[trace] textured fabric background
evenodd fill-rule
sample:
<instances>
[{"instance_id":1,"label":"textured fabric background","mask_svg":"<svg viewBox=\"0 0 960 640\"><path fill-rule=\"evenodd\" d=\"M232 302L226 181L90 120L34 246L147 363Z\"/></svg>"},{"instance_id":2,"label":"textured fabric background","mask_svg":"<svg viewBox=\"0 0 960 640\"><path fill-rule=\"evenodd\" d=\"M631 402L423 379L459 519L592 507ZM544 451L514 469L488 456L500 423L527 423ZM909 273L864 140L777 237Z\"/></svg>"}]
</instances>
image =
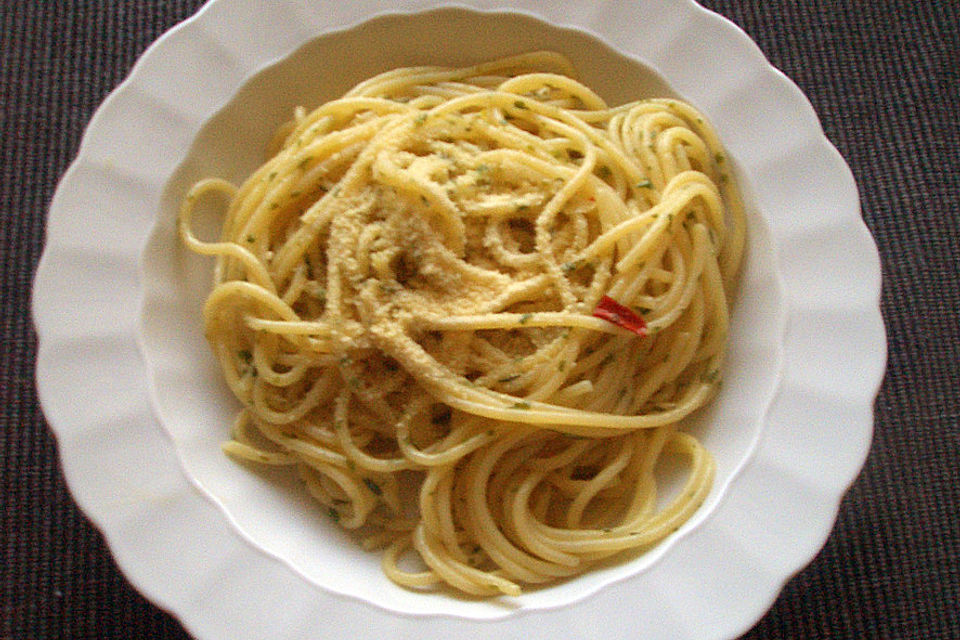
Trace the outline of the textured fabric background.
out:
<instances>
[{"instance_id":1,"label":"textured fabric background","mask_svg":"<svg viewBox=\"0 0 960 640\"><path fill-rule=\"evenodd\" d=\"M826 133L850 164L860 187L864 219L878 242L884 268L883 310L889 338L889 368L876 405L876 432L872 451L863 472L843 503L833 534L816 560L788 583L769 613L744 637L750 640L815 638L960 639L960 240L960 4L956 1L709 0L703 4L733 20L751 35L773 63L799 84L820 114ZM187 638L177 621L148 603L122 578L97 532L74 506L61 477L55 444L38 407L33 381L35 338L28 311L32 277L42 249L46 210L57 182L77 150L82 131L101 99L122 80L140 53L161 33L198 9L200 0L0 0L0 150L0 275L2 279L0 362L0 640Z\"/></svg>"}]
</instances>

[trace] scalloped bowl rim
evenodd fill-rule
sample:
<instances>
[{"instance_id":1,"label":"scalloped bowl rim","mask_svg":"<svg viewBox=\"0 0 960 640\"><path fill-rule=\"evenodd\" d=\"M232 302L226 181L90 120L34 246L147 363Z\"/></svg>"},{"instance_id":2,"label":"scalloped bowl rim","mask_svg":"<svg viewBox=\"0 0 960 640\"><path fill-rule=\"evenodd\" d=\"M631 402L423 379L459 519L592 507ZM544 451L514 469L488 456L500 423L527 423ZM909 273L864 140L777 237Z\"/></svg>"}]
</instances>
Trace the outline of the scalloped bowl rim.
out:
<instances>
[{"instance_id":1,"label":"scalloped bowl rim","mask_svg":"<svg viewBox=\"0 0 960 640\"><path fill-rule=\"evenodd\" d=\"M84 363L69 360L72 346L69 330L74 324L64 320L66 302L54 299L65 292L53 279L54 267L84 254L84 248L75 246L64 236L62 227L69 228L68 215L84 202L83 180L89 172L90 157L96 150L95 135L110 123L111 109L127 94L136 94L137 83L149 85L150 66L160 63L162 50L176 46L176 39L192 28L210 27L224 15L214 16L215 10L243 7L253 10L250 0L214 0L185 22L167 32L143 55L128 78L109 96L90 123L77 158L63 178L51 206L47 245L35 279L33 313L39 337L37 381L42 405L59 442L65 474L75 499L101 529L124 572L147 596L179 616L182 622L199 637L215 637L226 629L254 638L251 628L237 622L244 619L243 609L225 604L222 592L211 597L222 605L218 611L233 610L236 618L228 621L187 601L185 594L206 596L214 589L210 574L223 578L228 564L242 557L248 564L234 576L234 585L249 583L258 575L270 577L266 583L296 585L299 606L291 606L279 617L303 626L303 615L318 606L312 599L320 597L316 589L290 575L285 565L270 558L249 558L252 548L236 538L236 533L215 520L218 512L195 502L198 497L183 477L162 476L158 486L149 488L149 510L137 502L143 495L126 495L121 517L114 515L104 499L111 475L136 470L129 462L103 472L93 470L103 450L97 447L99 434L89 437L100 409L112 417L125 406L136 406L140 419L150 422L141 410L144 399L152 412L154 400L144 379L120 387L118 397L109 408L94 402L78 416L68 409L83 395L69 386L70 374L84 371ZM760 536L760 542L781 555L773 563L749 559L760 575L757 588L746 597L744 593L732 602L740 605L727 613L711 612L698 621L676 619L664 627L682 631L682 637L727 637L719 634L740 632L753 623L772 602L784 582L814 556L830 531L841 497L864 462L872 431L872 402L880 383L885 363L885 342L879 311L880 270L875 247L859 216L858 198L852 176L837 152L826 139L808 101L786 77L768 65L755 45L735 25L687 0L657 0L648 4L687 9L686 19L708 24L742 54L762 61L765 81L771 82L798 111L808 134L815 135L821 172L830 169L839 189L832 202L844 217L832 218L855 248L850 251L858 268L846 276L846 284L859 284L859 294L842 309L856 314L853 323L862 335L853 354L861 375L859 388L842 393L837 408L830 404L835 398L821 398L803 370L802 348L810 342L802 328L803 320L837 312L836 307L823 308L795 290L789 263L782 260L798 258L795 251L778 256L778 272L786 283L790 316L785 326L787 383L797 385L806 400L820 400L826 415L852 416L856 428L845 450L821 470L829 472L828 480L812 480L810 470L795 469L770 442L797 444L777 429L765 431L757 445L763 454L748 465L749 474L765 479L778 472L787 471L786 492L792 495L788 507L797 508L803 502L817 506L814 521L786 548ZM212 538L229 541L215 561L158 532L153 548L147 553L136 550L135 532L142 530L144 522L156 525L163 516L170 516L168 528L202 519ZM590 27L549 18L532 2L517 2L505 7L486 2L410 2L401 3L406 9L389 13L402 13L442 7L457 7L475 11L514 11L562 28L575 28L608 43L603 34L594 33ZM679 572L681 583L689 584L689 569L683 566L732 533L712 521L691 534L693 549L688 543L684 548L691 556L662 562L657 571ZM136 320L125 316L117 334L95 332L91 339L128 356L145 357L138 337ZM327 605L349 610L377 625L398 624L405 629L410 616L398 616L386 610L373 615L367 606L324 591ZM195 560L203 559L208 573L191 583L192 589L178 590L173 577L164 578L157 565L168 568L179 562L176 573L182 573L188 560L192 551ZM536 620L543 631L570 629L570 614L563 611L521 611L506 621ZM237 78L230 78L235 90L259 72L297 49L285 44L274 55L259 60ZM139 225L136 233L129 233L130 245L115 249L117 264L124 264L148 242ZM597 619L615 600L622 585L613 585L597 596L588 618ZM129 173L121 174L135 192L140 187L156 195L158 176L140 176L126 167ZM785 398L781 380L770 419L790 422L792 406ZM468 627L476 622L440 616L430 622L433 632ZM775 229L776 234L792 233L797 238L816 237L823 229L792 222L800 228ZM741 491L744 504L724 505L729 511L754 506L759 497L748 490ZM121 268L119 277L124 284L133 284L135 295L141 296L142 285ZM154 467L169 471L171 452L162 452ZM191 121L187 138L193 139L206 119ZM834 362L837 376L855 370L850 363ZM366 6L366 20L382 13L372 10L375 3L356 3ZM752 481L742 476L730 481L742 490ZM107 377L92 376L92 386L102 389ZM174 170L167 170L159 178L161 192ZM726 561L715 563L717 572L735 569ZM179 561L168 556L171 549L186 553ZM296 13L297 0L290 0L281 4ZM705 541L703 529L712 528L713 541ZM850 332L839 332L830 345L846 338ZM339 25L328 30L348 29L359 21ZM785 417L779 416L777 406L786 403ZM571 608L582 614L586 605L579 603ZM695 602L706 603L702 588ZM666 72L662 74L675 86L675 77ZM486 623L491 630L504 619ZM131 331L135 350L130 352ZM679 632L658 637L678 637ZM674 608L667 611L681 618ZM133 366L134 374L143 367ZM806 286L811 283L797 276ZM825 260L836 256L820 255Z\"/></svg>"}]
</instances>

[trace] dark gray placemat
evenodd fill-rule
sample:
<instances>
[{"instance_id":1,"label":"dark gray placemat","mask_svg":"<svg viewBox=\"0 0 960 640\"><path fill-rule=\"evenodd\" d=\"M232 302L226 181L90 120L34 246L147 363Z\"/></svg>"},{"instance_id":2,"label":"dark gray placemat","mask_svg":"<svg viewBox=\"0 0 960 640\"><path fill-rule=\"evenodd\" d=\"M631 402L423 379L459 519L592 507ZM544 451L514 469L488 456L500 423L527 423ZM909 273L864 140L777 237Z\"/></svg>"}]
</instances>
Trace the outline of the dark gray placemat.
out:
<instances>
[{"instance_id":1,"label":"dark gray placemat","mask_svg":"<svg viewBox=\"0 0 960 640\"><path fill-rule=\"evenodd\" d=\"M860 187L864 218L879 244L884 270L883 310L889 337L889 370L878 399L874 446L863 473L844 501L834 532L815 562L789 582L771 610L745 638L756 640L802 638L960 639L960 632L960 202L960 2L893 1L799 2L792 0L713 0L703 3L744 27L774 64L799 84L819 113L826 132L850 164ZM200 7L198 0L1 1L0 8L0 128L0 268L2 272L0 379L0 640L133 638L186 639L177 621L147 603L119 574L100 536L77 510L64 487L53 439L39 411L33 380L35 340L28 313L30 283L42 246L46 210L58 179L74 156L83 129L101 99L122 79L144 48L165 30Z\"/></svg>"}]
</instances>

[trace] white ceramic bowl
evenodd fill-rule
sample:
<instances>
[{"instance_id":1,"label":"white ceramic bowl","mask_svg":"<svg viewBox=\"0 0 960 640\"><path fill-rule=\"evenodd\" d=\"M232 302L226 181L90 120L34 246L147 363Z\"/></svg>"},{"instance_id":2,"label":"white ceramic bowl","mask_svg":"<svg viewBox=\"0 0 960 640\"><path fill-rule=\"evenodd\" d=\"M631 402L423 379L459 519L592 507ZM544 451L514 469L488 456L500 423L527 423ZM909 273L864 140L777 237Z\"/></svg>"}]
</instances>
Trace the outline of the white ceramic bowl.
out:
<instances>
[{"instance_id":1,"label":"white ceramic bowl","mask_svg":"<svg viewBox=\"0 0 960 640\"><path fill-rule=\"evenodd\" d=\"M785 580L813 557L830 531L839 500L865 459L872 428L872 405L886 356L878 303L880 274L877 253L859 216L857 192L849 171L825 137L808 102L734 25L686 0L566 4L400 1L385 16L377 3L256 2L252 0L216 0L158 41L97 113L51 207L47 245L35 283L34 312L40 338L37 375L43 408L59 440L65 471L77 501L103 530L121 568L147 596L174 613L198 638L440 638L458 633L556 638L727 638L742 632L767 609ZM285 472L252 472L223 456L219 448L236 408L202 337L199 311L209 286L210 263L181 249L174 234L175 209L190 183L209 174L239 181L262 161L266 141L297 105L315 106L379 71L411 64L463 64L533 49L554 49L571 57L583 80L614 104L644 96L676 95L693 103L714 123L736 168L748 204L749 246L733 322L724 388L714 404L688 423L718 459L718 479L708 502L687 525L650 553L610 564L584 576L511 599L478 600L400 590L381 574L378 555L364 552L326 518Z\"/></svg>"}]
</instances>

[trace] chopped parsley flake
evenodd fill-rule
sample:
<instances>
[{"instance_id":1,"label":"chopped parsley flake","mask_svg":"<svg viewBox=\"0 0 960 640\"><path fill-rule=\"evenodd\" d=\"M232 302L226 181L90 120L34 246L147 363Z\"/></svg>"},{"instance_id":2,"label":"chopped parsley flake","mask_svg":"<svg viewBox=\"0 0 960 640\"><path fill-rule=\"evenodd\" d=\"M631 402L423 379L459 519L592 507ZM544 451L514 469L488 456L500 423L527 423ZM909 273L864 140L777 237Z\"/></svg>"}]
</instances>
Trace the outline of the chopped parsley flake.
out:
<instances>
[{"instance_id":1,"label":"chopped parsley flake","mask_svg":"<svg viewBox=\"0 0 960 640\"><path fill-rule=\"evenodd\" d=\"M701 375L701 380L708 383L714 383L717 379L719 375L719 370L712 370Z\"/></svg>"},{"instance_id":2,"label":"chopped parsley flake","mask_svg":"<svg viewBox=\"0 0 960 640\"><path fill-rule=\"evenodd\" d=\"M378 496L382 495L382 490L379 485L369 478L363 478L364 483L371 492Z\"/></svg>"}]
</instances>

